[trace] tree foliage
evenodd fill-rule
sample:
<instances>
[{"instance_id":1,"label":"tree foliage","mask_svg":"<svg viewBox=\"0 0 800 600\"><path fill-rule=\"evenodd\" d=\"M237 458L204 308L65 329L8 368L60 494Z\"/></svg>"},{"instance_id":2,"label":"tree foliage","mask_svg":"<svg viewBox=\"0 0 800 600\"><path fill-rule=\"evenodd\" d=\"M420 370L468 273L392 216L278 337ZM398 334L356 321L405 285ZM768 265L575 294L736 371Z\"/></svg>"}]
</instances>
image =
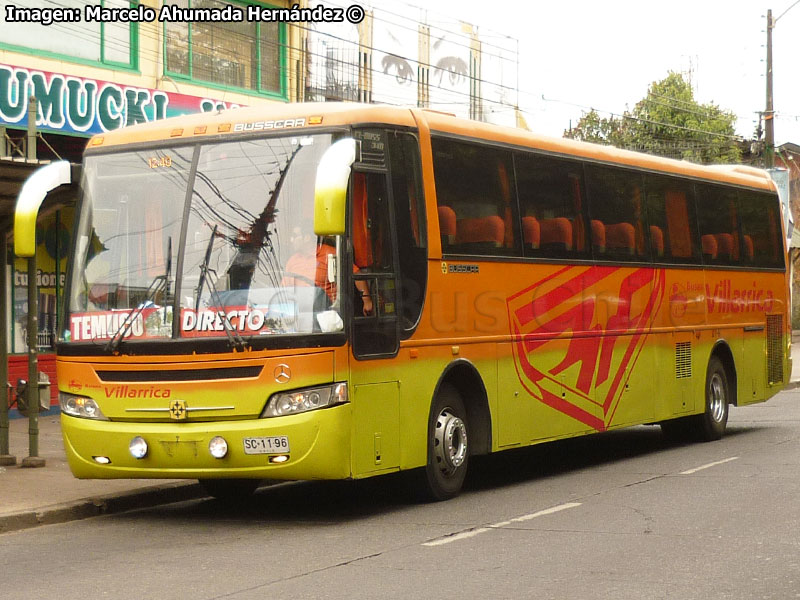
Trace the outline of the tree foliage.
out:
<instances>
[{"instance_id":1,"label":"tree foliage","mask_svg":"<svg viewBox=\"0 0 800 600\"><path fill-rule=\"evenodd\" d=\"M565 132L565 137L615 146L667 157L689 160L700 163L737 163L741 158L739 139L735 132L736 117L732 112L724 110L712 103L702 104L696 101L690 84L678 73L670 72L666 79L651 83L645 97L637 103L632 111L627 111L620 117L603 118L593 109L583 115L576 127Z\"/></svg>"}]
</instances>

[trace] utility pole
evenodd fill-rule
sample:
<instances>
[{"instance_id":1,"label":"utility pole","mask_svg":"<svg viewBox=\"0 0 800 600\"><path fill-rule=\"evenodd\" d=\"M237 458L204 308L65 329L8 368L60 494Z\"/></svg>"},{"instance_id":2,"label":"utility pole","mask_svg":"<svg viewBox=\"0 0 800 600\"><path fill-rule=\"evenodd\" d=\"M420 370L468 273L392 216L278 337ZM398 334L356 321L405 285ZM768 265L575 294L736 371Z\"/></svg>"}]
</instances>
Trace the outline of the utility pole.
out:
<instances>
[{"instance_id":1,"label":"utility pole","mask_svg":"<svg viewBox=\"0 0 800 600\"><path fill-rule=\"evenodd\" d=\"M764 114L765 128L765 165L768 170L774 167L774 120L773 97L773 74L772 51L772 32L775 23L772 18L772 9L767 10L767 46L766 69L766 106Z\"/></svg>"},{"instance_id":2,"label":"utility pole","mask_svg":"<svg viewBox=\"0 0 800 600\"><path fill-rule=\"evenodd\" d=\"M774 168L774 119L773 96L773 71L772 48L772 31L779 20L795 6L800 3L800 0L796 0L792 4L777 17L773 19L771 8L767 12L767 46L766 69L766 106L764 114L765 130L765 165L767 169Z\"/></svg>"}]
</instances>

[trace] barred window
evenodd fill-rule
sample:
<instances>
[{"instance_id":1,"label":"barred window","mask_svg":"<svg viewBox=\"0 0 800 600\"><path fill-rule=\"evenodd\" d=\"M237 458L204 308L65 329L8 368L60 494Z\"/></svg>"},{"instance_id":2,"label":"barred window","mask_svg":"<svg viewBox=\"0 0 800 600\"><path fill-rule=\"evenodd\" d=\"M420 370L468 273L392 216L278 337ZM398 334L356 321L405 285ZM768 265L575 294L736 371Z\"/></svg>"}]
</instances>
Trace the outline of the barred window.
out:
<instances>
[{"instance_id":1,"label":"barred window","mask_svg":"<svg viewBox=\"0 0 800 600\"><path fill-rule=\"evenodd\" d=\"M79 21L67 20L46 25L34 22L6 22L6 10L0 10L0 47L20 47L52 55L61 56L81 62L96 63L112 67L137 68L138 23L132 22L113 22L87 21L82 18L85 6L98 6L108 9L131 8L139 3L127 0L62 0L44 3L40 0L15 0L11 2L0 2L0 8L13 5L19 9L59 8L77 12L81 17Z\"/></svg>"},{"instance_id":2,"label":"barred window","mask_svg":"<svg viewBox=\"0 0 800 600\"><path fill-rule=\"evenodd\" d=\"M233 6L240 10L243 17L242 21L224 22L165 22L166 53L165 70L170 75L201 82L269 94L285 95L285 85L281 67L284 61L286 28L285 23L247 21L246 4L221 0L169 0L170 4L183 8L223 10L227 6Z\"/></svg>"}]
</instances>

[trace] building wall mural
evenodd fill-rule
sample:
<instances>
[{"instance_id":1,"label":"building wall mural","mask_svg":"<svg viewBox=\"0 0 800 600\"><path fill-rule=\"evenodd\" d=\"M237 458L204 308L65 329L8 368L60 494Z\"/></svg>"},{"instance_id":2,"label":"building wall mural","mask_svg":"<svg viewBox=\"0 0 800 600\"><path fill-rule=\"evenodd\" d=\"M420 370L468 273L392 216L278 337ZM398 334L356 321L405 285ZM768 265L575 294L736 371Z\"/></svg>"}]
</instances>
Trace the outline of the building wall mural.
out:
<instances>
[{"instance_id":1,"label":"building wall mural","mask_svg":"<svg viewBox=\"0 0 800 600\"><path fill-rule=\"evenodd\" d=\"M376 10L373 23L372 80L372 101L377 102L416 106L418 102L418 70L419 38L418 25L415 21L393 20L393 16Z\"/></svg>"},{"instance_id":2,"label":"building wall mural","mask_svg":"<svg viewBox=\"0 0 800 600\"><path fill-rule=\"evenodd\" d=\"M429 86L430 108L455 114L460 117L469 118L470 114L471 40L470 36L459 31L437 27L430 27L430 73Z\"/></svg>"}]
</instances>

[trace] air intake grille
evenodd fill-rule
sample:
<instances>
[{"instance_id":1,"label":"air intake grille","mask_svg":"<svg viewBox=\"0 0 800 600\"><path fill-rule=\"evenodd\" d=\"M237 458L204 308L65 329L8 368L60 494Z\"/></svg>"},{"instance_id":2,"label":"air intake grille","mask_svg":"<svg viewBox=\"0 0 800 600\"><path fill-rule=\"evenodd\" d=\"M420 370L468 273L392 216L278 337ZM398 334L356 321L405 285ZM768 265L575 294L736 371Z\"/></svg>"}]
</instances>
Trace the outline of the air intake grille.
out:
<instances>
[{"instance_id":1,"label":"air intake grille","mask_svg":"<svg viewBox=\"0 0 800 600\"><path fill-rule=\"evenodd\" d=\"M769 384L781 383L783 380L783 319L782 315L767 315L767 365Z\"/></svg>"},{"instance_id":2,"label":"air intake grille","mask_svg":"<svg viewBox=\"0 0 800 600\"><path fill-rule=\"evenodd\" d=\"M96 372L100 380L106 382L129 382L136 383L140 382L175 381L196 381L253 378L258 377L264 366L246 366L244 367L235 367L208 369L162 370L128 371L97 370Z\"/></svg>"},{"instance_id":3,"label":"air intake grille","mask_svg":"<svg viewBox=\"0 0 800 600\"><path fill-rule=\"evenodd\" d=\"M675 373L677 379L684 378L691 378L692 374L691 347L691 342L678 342L675 347Z\"/></svg>"}]
</instances>

